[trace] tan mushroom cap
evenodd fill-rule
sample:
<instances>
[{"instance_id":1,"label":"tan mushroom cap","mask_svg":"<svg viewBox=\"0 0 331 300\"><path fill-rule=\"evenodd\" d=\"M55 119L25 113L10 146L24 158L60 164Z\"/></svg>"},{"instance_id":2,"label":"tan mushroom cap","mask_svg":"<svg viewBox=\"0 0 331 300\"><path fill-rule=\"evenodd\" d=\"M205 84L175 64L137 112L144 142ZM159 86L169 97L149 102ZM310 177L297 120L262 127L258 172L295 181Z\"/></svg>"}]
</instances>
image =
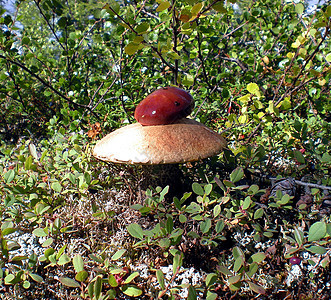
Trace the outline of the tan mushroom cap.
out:
<instances>
[{"instance_id":1,"label":"tan mushroom cap","mask_svg":"<svg viewBox=\"0 0 331 300\"><path fill-rule=\"evenodd\" d=\"M216 155L226 146L226 142L224 138L204 125L196 121L190 119L184 118L172 124L165 125L143 126L139 123L131 124L118 129L107 135L96 144L93 150L93 155L100 160L118 163L137 164L164 164L181 163L195 161Z\"/></svg>"}]
</instances>

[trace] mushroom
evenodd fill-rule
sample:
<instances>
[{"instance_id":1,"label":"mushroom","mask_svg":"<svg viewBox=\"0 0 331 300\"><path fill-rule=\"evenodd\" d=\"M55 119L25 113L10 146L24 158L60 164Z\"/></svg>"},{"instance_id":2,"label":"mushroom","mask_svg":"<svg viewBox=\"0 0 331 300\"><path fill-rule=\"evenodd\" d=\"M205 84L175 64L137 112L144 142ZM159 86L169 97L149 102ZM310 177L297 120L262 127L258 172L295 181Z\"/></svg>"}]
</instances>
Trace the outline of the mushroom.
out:
<instances>
[{"instance_id":1,"label":"mushroom","mask_svg":"<svg viewBox=\"0 0 331 300\"><path fill-rule=\"evenodd\" d=\"M197 161L216 155L225 147L226 143L224 138L204 125L192 119L182 118L174 123L165 125L160 125L144 126L139 123L130 124L114 131L97 142L93 150L93 155L100 160L117 163L136 164L149 164L153 165L166 164L174 164Z\"/></svg>"},{"instance_id":2,"label":"mushroom","mask_svg":"<svg viewBox=\"0 0 331 300\"><path fill-rule=\"evenodd\" d=\"M225 139L220 135L197 121L182 117L187 115L191 111L193 99L187 92L177 88L167 88L158 90L143 100L136 108L135 117L139 122L125 126L112 132L97 142L93 150L93 155L99 160L116 163L146 165L152 165L150 174L154 174L156 177L162 175L161 168L168 176L161 177L158 185L169 185L169 195L179 195L182 191L180 172L178 164L183 163L201 160L218 154L226 145ZM165 92L170 97L171 101L165 97L156 97L155 94L160 96L161 92ZM160 115L163 122L158 122L154 117L154 115ZM170 105L170 113L165 109ZM179 92L179 96L174 96L175 92ZM146 125L146 120L153 125ZM152 167L161 165L163 167ZM160 103L156 103L160 98ZM139 121L143 120L142 125ZM181 104L174 104L176 102Z\"/></svg>"}]
</instances>

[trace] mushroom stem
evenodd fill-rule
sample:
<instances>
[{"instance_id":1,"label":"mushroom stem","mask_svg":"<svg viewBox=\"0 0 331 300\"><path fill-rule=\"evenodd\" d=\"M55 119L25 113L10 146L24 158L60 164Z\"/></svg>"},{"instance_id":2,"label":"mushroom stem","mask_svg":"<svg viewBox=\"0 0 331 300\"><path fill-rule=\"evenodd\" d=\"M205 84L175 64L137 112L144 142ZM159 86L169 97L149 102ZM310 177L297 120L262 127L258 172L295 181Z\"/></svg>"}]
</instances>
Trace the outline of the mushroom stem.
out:
<instances>
[{"instance_id":1,"label":"mushroom stem","mask_svg":"<svg viewBox=\"0 0 331 300\"><path fill-rule=\"evenodd\" d=\"M166 197L169 201L176 197L181 198L185 190L185 183L183 174L178 164L164 164L162 165L146 165L142 166L143 170L143 180L141 186L142 190L146 190L147 188L159 186L163 188L169 185L169 191Z\"/></svg>"}]
</instances>

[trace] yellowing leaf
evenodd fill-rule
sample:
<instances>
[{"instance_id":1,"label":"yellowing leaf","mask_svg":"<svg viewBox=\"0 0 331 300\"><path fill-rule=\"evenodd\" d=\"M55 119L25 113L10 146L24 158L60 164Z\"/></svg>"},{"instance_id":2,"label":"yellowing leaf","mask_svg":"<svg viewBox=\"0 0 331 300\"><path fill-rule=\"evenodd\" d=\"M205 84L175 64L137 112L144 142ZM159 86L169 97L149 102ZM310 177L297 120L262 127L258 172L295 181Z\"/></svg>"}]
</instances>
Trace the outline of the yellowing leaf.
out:
<instances>
[{"instance_id":1,"label":"yellowing leaf","mask_svg":"<svg viewBox=\"0 0 331 300\"><path fill-rule=\"evenodd\" d=\"M265 113L261 112L258 113L258 118L260 119L264 117Z\"/></svg>"},{"instance_id":2,"label":"yellowing leaf","mask_svg":"<svg viewBox=\"0 0 331 300\"><path fill-rule=\"evenodd\" d=\"M158 12L160 12L165 10L169 8L170 6L170 2L168 1L164 1L160 3L156 10Z\"/></svg>"},{"instance_id":3,"label":"yellowing leaf","mask_svg":"<svg viewBox=\"0 0 331 300\"><path fill-rule=\"evenodd\" d=\"M293 43L292 42L291 47L294 48L298 48L301 44L299 40L298 39Z\"/></svg>"},{"instance_id":4,"label":"yellowing leaf","mask_svg":"<svg viewBox=\"0 0 331 300\"><path fill-rule=\"evenodd\" d=\"M255 95L259 97L260 97L260 93L258 85L255 83L249 83L246 88L247 88L247 89L250 93Z\"/></svg>"},{"instance_id":5,"label":"yellowing leaf","mask_svg":"<svg viewBox=\"0 0 331 300\"><path fill-rule=\"evenodd\" d=\"M191 12L191 14L194 16L196 16L201 10L203 6L203 2L202 4L201 2L196 4L192 7Z\"/></svg>"},{"instance_id":6,"label":"yellowing leaf","mask_svg":"<svg viewBox=\"0 0 331 300\"><path fill-rule=\"evenodd\" d=\"M139 48L139 44L131 43L129 43L129 44L125 46L124 51L125 53L129 55L133 55L138 49Z\"/></svg>"},{"instance_id":7,"label":"yellowing leaf","mask_svg":"<svg viewBox=\"0 0 331 300\"><path fill-rule=\"evenodd\" d=\"M307 50L305 48L301 48L299 51L299 54L303 57L307 55Z\"/></svg>"},{"instance_id":8,"label":"yellowing leaf","mask_svg":"<svg viewBox=\"0 0 331 300\"><path fill-rule=\"evenodd\" d=\"M278 109L278 107L283 110L287 110L291 108L291 102L288 96L287 98L286 98L282 101L280 103L277 107Z\"/></svg>"},{"instance_id":9,"label":"yellowing leaf","mask_svg":"<svg viewBox=\"0 0 331 300\"><path fill-rule=\"evenodd\" d=\"M318 82L320 86L324 86L326 82L327 81L323 78L324 79L319 79Z\"/></svg>"},{"instance_id":10,"label":"yellowing leaf","mask_svg":"<svg viewBox=\"0 0 331 300\"><path fill-rule=\"evenodd\" d=\"M270 61L268 57L269 56L264 56L262 59L265 64L268 65Z\"/></svg>"},{"instance_id":11,"label":"yellowing leaf","mask_svg":"<svg viewBox=\"0 0 331 300\"><path fill-rule=\"evenodd\" d=\"M292 59L294 57L295 53L293 52L288 52L286 56L290 59ZM293 48L293 43L292 46Z\"/></svg>"},{"instance_id":12,"label":"yellowing leaf","mask_svg":"<svg viewBox=\"0 0 331 300\"><path fill-rule=\"evenodd\" d=\"M238 101L240 101L242 103L247 103L250 98L250 96L251 95L247 94L243 96L239 98L238 97Z\"/></svg>"},{"instance_id":13,"label":"yellowing leaf","mask_svg":"<svg viewBox=\"0 0 331 300\"><path fill-rule=\"evenodd\" d=\"M241 123L242 124L247 123L248 119L247 115L241 115L238 120L240 124Z\"/></svg>"},{"instance_id":14,"label":"yellowing leaf","mask_svg":"<svg viewBox=\"0 0 331 300\"><path fill-rule=\"evenodd\" d=\"M304 5L301 3L299 3L295 5L295 11L300 15L303 13L304 9Z\"/></svg>"},{"instance_id":15,"label":"yellowing leaf","mask_svg":"<svg viewBox=\"0 0 331 300\"><path fill-rule=\"evenodd\" d=\"M213 6L212 4L212 8L218 12L223 13L227 13L227 9L224 7L224 3L220 2L216 2Z\"/></svg>"}]
</instances>

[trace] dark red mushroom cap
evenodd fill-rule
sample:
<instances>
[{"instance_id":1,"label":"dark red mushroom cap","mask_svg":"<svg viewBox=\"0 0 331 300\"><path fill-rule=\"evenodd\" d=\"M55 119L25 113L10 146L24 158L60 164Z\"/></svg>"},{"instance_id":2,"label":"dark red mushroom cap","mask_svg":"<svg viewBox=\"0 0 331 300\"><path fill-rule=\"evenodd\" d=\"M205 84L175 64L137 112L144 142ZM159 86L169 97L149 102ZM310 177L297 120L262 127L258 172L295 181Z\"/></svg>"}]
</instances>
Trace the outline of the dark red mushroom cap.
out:
<instances>
[{"instance_id":1,"label":"dark red mushroom cap","mask_svg":"<svg viewBox=\"0 0 331 300\"><path fill-rule=\"evenodd\" d=\"M187 92L179 88L175 87L167 87L156 90L139 103L135 111L135 118L140 124L145 125L164 125L172 123L175 121L185 117L190 114L193 108L193 99L191 95Z\"/></svg>"}]
</instances>

